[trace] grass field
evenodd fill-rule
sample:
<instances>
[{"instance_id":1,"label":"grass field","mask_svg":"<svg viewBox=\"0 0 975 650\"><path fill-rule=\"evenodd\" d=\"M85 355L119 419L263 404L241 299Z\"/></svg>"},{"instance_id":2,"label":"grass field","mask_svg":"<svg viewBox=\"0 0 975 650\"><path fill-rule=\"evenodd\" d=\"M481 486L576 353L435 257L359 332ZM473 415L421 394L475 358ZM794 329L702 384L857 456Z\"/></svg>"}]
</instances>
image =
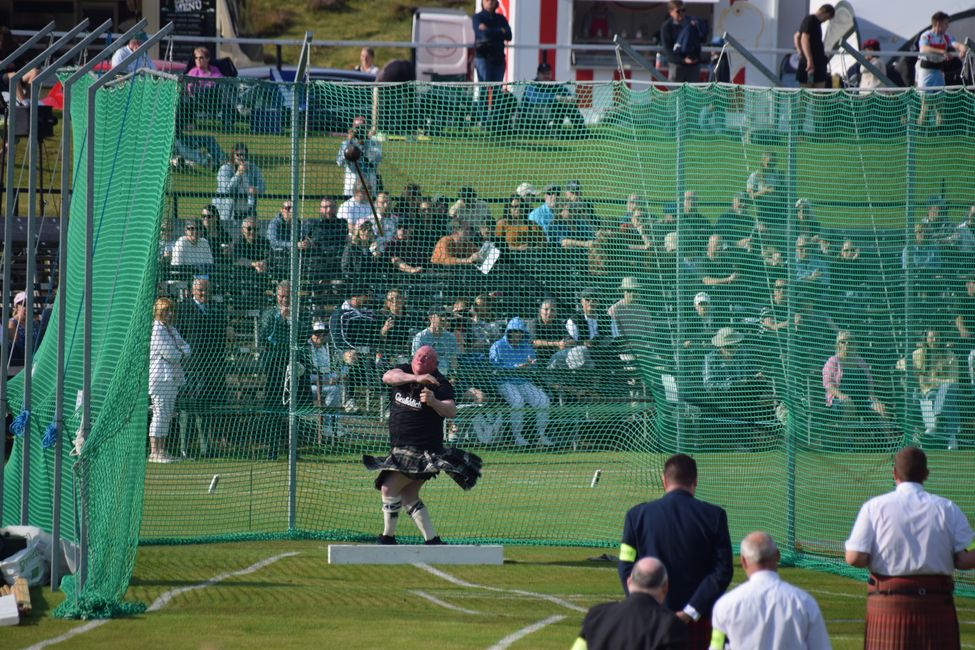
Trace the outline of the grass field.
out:
<instances>
[{"instance_id":1,"label":"grass field","mask_svg":"<svg viewBox=\"0 0 975 650\"><path fill-rule=\"evenodd\" d=\"M191 546L142 546L127 597L156 605L157 610L129 619L117 619L72 638L56 647L75 648L352 648L424 647L478 649L503 647L549 649L568 649L577 633L586 607L621 597L614 562L593 560L601 553L592 549L556 547L506 547L504 566L439 567L439 575L419 566L328 566L326 543L313 540ZM864 584L853 580L799 569L783 569L784 578L810 591L819 601L835 649L862 648L862 620L865 604ZM3 647L21 649L84 627L85 622L54 619L46 614L61 601L61 595L40 588L32 590L35 613L19 627L3 628ZM975 605L970 600L958 599L963 648L975 647ZM224 574L241 571L270 558L278 559L252 572L231 576L204 588L193 588ZM502 641L542 621L548 623L507 646ZM737 569L733 585L744 579Z\"/></svg>"}]
</instances>

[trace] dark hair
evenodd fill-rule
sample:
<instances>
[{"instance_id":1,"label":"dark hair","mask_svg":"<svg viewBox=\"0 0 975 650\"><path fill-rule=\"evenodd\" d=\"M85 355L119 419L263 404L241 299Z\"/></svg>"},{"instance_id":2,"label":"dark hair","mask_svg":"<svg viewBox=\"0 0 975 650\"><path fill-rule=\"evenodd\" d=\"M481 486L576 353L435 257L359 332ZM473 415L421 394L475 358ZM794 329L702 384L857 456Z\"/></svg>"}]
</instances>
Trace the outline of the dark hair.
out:
<instances>
[{"instance_id":1,"label":"dark hair","mask_svg":"<svg viewBox=\"0 0 975 650\"><path fill-rule=\"evenodd\" d=\"M835 7L831 4L823 4L818 10L818 12L821 12L827 15L831 20L835 15Z\"/></svg>"},{"instance_id":2,"label":"dark hair","mask_svg":"<svg viewBox=\"0 0 975 650\"><path fill-rule=\"evenodd\" d=\"M206 212L206 216L212 219L220 219L220 214L218 208L213 204L209 204L202 209Z\"/></svg>"},{"instance_id":3,"label":"dark hair","mask_svg":"<svg viewBox=\"0 0 975 650\"><path fill-rule=\"evenodd\" d=\"M697 468L696 461L691 457L685 454L675 454L667 459L664 466L664 474L668 481L675 484L683 486L691 486L697 481Z\"/></svg>"},{"instance_id":4,"label":"dark hair","mask_svg":"<svg viewBox=\"0 0 975 650\"><path fill-rule=\"evenodd\" d=\"M932 24L943 21L947 21L951 18L948 14L942 11L938 11L932 15L931 20Z\"/></svg>"},{"instance_id":5,"label":"dark hair","mask_svg":"<svg viewBox=\"0 0 975 650\"><path fill-rule=\"evenodd\" d=\"M667 4L668 4L668 12L677 9L684 8L684 4L683 0L669 0Z\"/></svg>"},{"instance_id":6,"label":"dark hair","mask_svg":"<svg viewBox=\"0 0 975 650\"><path fill-rule=\"evenodd\" d=\"M894 459L894 467L899 478L903 481L918 483L923 483L927 478L929 473L928 471L926 454L920 449L916 447L906 447L897 452Z\"/></svg>"},{"instance_id":7,"label":"dark hair","mask_svg":"<svg viewBox=\"0 0 975 650\"><path fill-rule=\"evenodd\" d=\"M240 142L235 144L233 150L235 154L241 154L245 156L248 155L248 146L244 143Z\"/></svg>"}]
</instances>

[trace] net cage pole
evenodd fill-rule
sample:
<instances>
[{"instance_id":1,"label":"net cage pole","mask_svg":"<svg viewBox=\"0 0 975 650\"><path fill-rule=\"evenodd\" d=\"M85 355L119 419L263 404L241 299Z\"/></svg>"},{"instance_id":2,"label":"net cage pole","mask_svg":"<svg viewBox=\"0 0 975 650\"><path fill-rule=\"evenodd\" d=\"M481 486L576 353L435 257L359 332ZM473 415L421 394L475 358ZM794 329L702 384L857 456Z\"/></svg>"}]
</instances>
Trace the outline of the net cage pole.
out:
<instances>
[{"instance_id":1,"label":"net cage pole","mask_svg":"<svg viewBox=\"0 0 975 650\"><path fill-rule=\"evenodd\" d=\"M300 232L299 206L304 204L300 202L299 125L302 105L306 105L304 114L308 115L307 70L310 54L310 46L313 36L312 32L306 30L295 76L292 96L290 149L291 173L291 200L293 208L290 233L290 260L289 275L291 286L289 342L289 366L292 370L288 375L288 447L289 451L288 466L288 530L294 530L296 525L297 499L297 462L298 428L296 404L299 387L299 378L297 353L300 288L300 274L298 248Z\"/></svg>"},{"instance_id":2,"label":"net cage pole","mask_svg":"<svg viewBox=\"0 0 975 650\"><path fill-rule=\"evenodd\" d=\"M54 483L51 529L53 541L51 549L51 589L57 590L60 580L60 495L62 460L63 404L63 391L64 375L63 364L59 363L56 369L55 409L54 420L56 435L54 442ZM89 33L77 44L39 73L32 83L31 110L31 132L36 133L40 86L62 67L111 29L111 20L107 20ZM58 358L63 357L64 307L65 272L67 261L67 225L69 220L68 191L69 165L62 163L61 176L62 181L61 198L59 257L59 297ZM32 179L29 191L29 220L33 223L36 187ZM36 141L31 136L31 167L33 171L36 152ZM68 150L67 141L62 138L62 155L66 160ZM66 123L62 123L63 133L71 132ZM64 116L69 111L65 107ZM28 268L33 268L29 262Z\"/></svg>"},{"instance_id":3,"label":"net cage pole","mask_svg":"<svg viewBox=\"0 0 975 650\"><path fill-rule=\"evenodd\" d=\"M83 380L81 437L83 445L91 431L92 316L94 211L95 129L95 97L99 89L123 72L122 67L116 67L95 80L88 89L87 104L86 159L85 253L83 335ZM87 473L83 465L79 475L80 494L80 533L79 594L84 590L87 579L89 538L87 523ZM135 61L174 29L173 24L169 23L137 48L129 57ZM131 34L113 43L119 49L126 44Z\"/></svg>"},{"instance_id":4,"label":"net cage pole","mask_svg":"<svg viewBox=\"0 0 975 650\"><path fill-rule=\"evenodd\" d=\"M795 239L795 205L796 197L795 176L797 172L797 153L796 130L800 121L797 115L797 106L803 106L802 95L805 91L800 90L799 93L789 93L786 97L786 109L788 113L786 205L787 216L786 229L786 250ZM786 459L786 544L790 551L795 550L795 482L796 460L794 419L789 419L784 430ZM796 382L786 383L787 399L793 410L797 407L798 403ZM793 365L795 350L793 338L790 334L786 339L786 357L789 364ZM789 277L794 277L790 271Z\"/></svg>"},{"instance_id":5,"label":"net cage pole","mask_svg":"<svg viewBox=\"0 0 975 650\"><path fill-rule=\"evenodd\" d=\"M675 258L676 270L675 305L677 309L677 341L683 340L684 332L684 321L679 315L681 307L684 303L685 295L684 265L682 261L687 243L686 231L684 230L687 220L684 202L684 193L686 189L686 114L686 100L687 86L669 90L675 94L675 196L677 217L677 249ZM675 448L678 453L685 452L687 427L682 413L678 410L675 420ZM677 361L677 385L681 386L681 381L687 374L683 363ZM679 359L685 359L684 355L674 355Z\"/></svg>"},{"instance_id":6,"label":"net cage pole","mask_svg":"<svg viewBox=\"0 0 975 650\"><path fill-rule=\"evenodd\" d=\"M31 433L30 422L33 409L33 364L35 335L33 314L36 265L36 254L35 241L38 235L36 221L37 181L37 166L39 155L38 117L41 83L53 74L61 63L68 60L80 48L76 45L56 61L47 65L31 82L28 139L27 243L27 260L25 288L28 298L25 304L29 310L25 327L24 370L23 409L22 481L21 504L21 525L27 525L30 487ZM58 44L67 43L88 27L90 21L86 18L43 54L51 55L58 50Z\"/></svg>"},{"instance_id":7,"label":"net cage pole","mask_svg":"<svg viewBox=\"0 0 975 650\"><path fill-rule=\"evenodd\" d=\"M914 101L909 101L906 108L905 140L905 179L904 243L907 247L913 240L913 232L916 173L916 121L920 111L920 105L915 111L916 103L925 101L917 91L911 91L910 98ZM914 263L905 265L902 290L904 294L903 335L903 345L906 375L910 376L911 369L912 331L914 317L915 299L913 288L917 280ZM913 424L909 413L909 409L905 406L902 415L902 431L910 432ZM912 399L912 390L909 381L903 381L903 399L905 405L910 404Z\"/></svg>"},{"instance_id":8,"label":"net cage pole","mask_svg":"<svg viewBox=\"0 0 975 650\"><path fill-rule=\"evenodd\" d=\"M13 217L16 210L15 194L13 191L16 143L16 97L14 93L9 104L6 126L5 140L7 145L6 179L4 180L5 202L5 215L3 244L4 248L2 275L2 293L0 297L2 317L2 323L6 324L11 316L10 298L11 290L11 273L13 246ZM1 336L0 341L0 414L5 422L8 411L7 382L10 342L7 336ZM15 61L56 28L53 20L0 62L0 69L6 69L7 65ZM0 524L3 516L3 484L4 464L0 462ZM27 71L17 70L10 81L10 88L17 88L23 75Z\"/></svg>"}]
</instances>

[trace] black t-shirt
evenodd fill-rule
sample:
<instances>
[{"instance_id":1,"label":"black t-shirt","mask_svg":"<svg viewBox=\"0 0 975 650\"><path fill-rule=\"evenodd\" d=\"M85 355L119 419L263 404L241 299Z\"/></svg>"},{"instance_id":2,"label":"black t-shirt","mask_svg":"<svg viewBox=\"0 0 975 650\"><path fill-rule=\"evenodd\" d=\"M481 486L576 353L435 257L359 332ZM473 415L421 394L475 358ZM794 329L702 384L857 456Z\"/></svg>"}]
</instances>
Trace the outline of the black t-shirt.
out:
<instances>
[{"instance_id":1,"label":"black t-shirt","mask_svg":"<svg viewBox=\"0 0 975 650\"><path fill-rule=\"evenodd\" d=\"M443 417L437 414L435 410L421 403L420 394L423 386L415 381L404 385L390 387L390 403L389 424L390 442L392 446L410 446L437 452L443 448ZM441 401L455 399L453 386L438 370L433 373L440 385L432 388L435 397ZM403 364L395 368L412 375L411 364Z\"/></svg>"},{"instance_id":2,"label":"black t-shirt","mask_svg":"<svg viewBox=\"0 0 975 650\"><path fill-rule=\"evenodd\" d=\"M800 37L804 34L809 36L809 43L817 78L826 71L827 61L822 36L821 22L816 15L812 14L804 18L799 28ZM800 72L805 72L805 59L801 55L799 66Z\"/></svg>"}]
</instances>

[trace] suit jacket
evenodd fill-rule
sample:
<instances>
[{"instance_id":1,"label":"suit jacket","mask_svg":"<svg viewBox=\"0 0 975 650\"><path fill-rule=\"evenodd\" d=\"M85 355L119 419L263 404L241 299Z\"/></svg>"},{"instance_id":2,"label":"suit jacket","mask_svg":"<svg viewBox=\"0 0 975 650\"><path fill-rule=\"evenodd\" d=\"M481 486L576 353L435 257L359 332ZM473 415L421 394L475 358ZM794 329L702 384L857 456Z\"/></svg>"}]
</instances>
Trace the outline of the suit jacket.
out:
<instances>
[{"instance_id":1,"label":"suit jacket","mask_svg":"<svg viewBox=\"0 0 975 650\"><path fill-rule=\"evenodd\" d=\"M726 511L718 506L696 499L687 490L677 489L667 493L659 499L635 506L626 515L618 570L625 592L627 579L636 560L646 556L654 556L661 560L667 569L670 580L670 588L664 604L675 613L681 611L689 604L704 618L710 619L712 607L729 585L733 573L732 552ZM627 547L635 549L635 558ZM628 562L627 551L632 558Z\"/></svg>"},{"instance_id":2,"label":"suit jacket","mask_svg":"<svg viewBox=\"0 0 975 650\"><path fill-rule=\"evenodd\" d=\"M583 622L580 638L586 639L587 650L682 650L688 648L688 628L675 615L649 594L633 593L621 602L601 604L590 609Z\"/></svg>"}]
</instances>

